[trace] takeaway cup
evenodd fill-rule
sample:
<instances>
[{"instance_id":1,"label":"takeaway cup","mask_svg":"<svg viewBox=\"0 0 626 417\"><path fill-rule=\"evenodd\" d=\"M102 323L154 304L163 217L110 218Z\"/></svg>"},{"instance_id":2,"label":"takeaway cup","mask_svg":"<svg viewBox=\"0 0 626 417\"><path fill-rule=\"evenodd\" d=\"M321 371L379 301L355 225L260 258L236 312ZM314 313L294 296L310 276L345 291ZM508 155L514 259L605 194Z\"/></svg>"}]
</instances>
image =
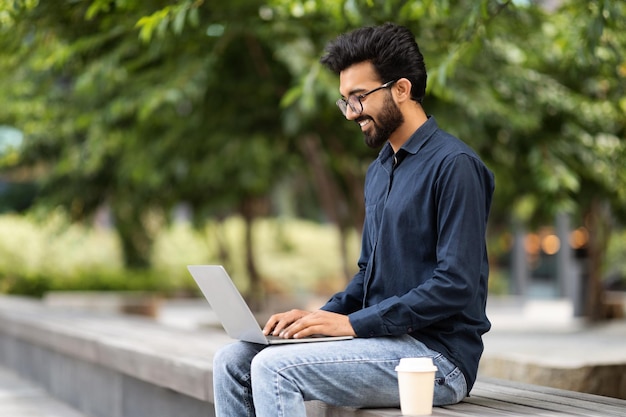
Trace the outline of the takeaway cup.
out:
<instances>
[{"instance_id":1,"label":"takeaway cup","mask_svg":"<svg viewBox=\"0 0 626 417\"><path fill-rule=\"evenodd\" d=\"M437 368L430 357L422 357L420 358L402 358L399 364L395 369L398 373L399 392L402 415L411 416L431 415L432 411L434 388L434 378Z\"/></svg>"}]
</instances>

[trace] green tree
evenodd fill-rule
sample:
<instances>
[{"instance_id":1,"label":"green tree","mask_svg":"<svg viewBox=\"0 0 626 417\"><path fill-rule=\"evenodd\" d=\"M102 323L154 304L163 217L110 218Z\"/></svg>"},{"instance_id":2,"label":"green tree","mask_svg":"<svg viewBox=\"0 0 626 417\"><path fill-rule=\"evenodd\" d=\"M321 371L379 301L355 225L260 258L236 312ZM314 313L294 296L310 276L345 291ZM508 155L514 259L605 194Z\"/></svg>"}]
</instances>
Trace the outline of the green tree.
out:
<instances>
[{"instance_id":1,"label":"green tree","mask_svg":"<svg viewBox=\"0 0 626 417\"><path fill-rule=\"evenodd\" d=\"M2 80L7 104L0 112L3 123L20 127L27 137L17 165L41 167L45 173L39 205L64 206L76 221L88 218L103 204L110 205L128 268L148 268L153 234L166 220L169 210L180 201L189 203L200 220L217 213L241 212L250 226L264 197L290 166L280 122L279 101L288 82L286 71L271 56L271 51L264 43L257 2L243 1L217 5L187 2L165 7L163 2L113 1L38 3L11 3L2 10L4 22L0 40L3 52L0 63L9 77ZM250 248L248 263L253 282L259 282Z\"/></svg>"},{"instance_id":2,"label":"green tree","mask_svg":"<svg viewBox=\"0 0 626 417\"><path fill-rule=\"evenodd\" d=\"M569 213L590 230L588 285L586 289L587 316L598 320L604 315L602 281L604 260L612 219L624 219L626 172L626 122L624 100L625 77L624 66L626 10L623 3L579 1L563 1L559 10L549 11L533 7L507 8L467 49L476 51L464 55L444 87L448 98L443 102L467 109L463 120L469 120L460 136L477 138L476 147L496 171L498 182L497 198L494 213L498 217L511 212L512 218L531 225L552 222L557 212Z\"/></svg>"}]
</instances>

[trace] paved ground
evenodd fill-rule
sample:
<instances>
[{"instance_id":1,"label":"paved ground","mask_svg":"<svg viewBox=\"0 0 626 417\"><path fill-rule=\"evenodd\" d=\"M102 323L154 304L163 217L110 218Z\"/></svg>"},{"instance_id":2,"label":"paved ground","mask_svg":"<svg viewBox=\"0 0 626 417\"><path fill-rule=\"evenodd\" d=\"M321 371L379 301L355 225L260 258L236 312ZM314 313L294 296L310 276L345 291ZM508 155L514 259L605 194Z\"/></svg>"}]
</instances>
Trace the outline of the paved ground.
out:
<instances>
[{"instance_id":1,"label":"paved ground","mask_svg":"<svg viewBox=\"0 0 626 417\"><path fill-rule=\"evenodd\" d=\"M43 390L30 382L18 377L13 373L5 369L0 367L0 416L5 417L88 417L51 397Z\"/></svg>"}]
</instances>

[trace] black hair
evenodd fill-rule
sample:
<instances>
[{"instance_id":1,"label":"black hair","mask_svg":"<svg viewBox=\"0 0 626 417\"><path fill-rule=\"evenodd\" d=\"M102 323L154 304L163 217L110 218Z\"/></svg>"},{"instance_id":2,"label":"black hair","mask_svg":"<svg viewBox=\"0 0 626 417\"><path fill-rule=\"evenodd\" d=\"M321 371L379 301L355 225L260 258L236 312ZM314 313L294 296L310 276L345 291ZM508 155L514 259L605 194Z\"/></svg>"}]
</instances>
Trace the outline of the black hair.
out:
<instances>
[{"instance_id":1,"label":"black hair","mask_svg":"<svg viewBox=\"0 0 626 417\"><path fill-rule=\"evenodd\" d=\"M391 23L386 23L379 26L365 27L340 35L333 41L329 42L325 49L326 53L320 60L321 63L337 74L355 64L367 61L371 62L381 81L386 82L404 78L408 79L412 83L411 98L421 104L425 94L427 75L424 60L414 36L408 28Z\"/></svg>"}]
</instances>

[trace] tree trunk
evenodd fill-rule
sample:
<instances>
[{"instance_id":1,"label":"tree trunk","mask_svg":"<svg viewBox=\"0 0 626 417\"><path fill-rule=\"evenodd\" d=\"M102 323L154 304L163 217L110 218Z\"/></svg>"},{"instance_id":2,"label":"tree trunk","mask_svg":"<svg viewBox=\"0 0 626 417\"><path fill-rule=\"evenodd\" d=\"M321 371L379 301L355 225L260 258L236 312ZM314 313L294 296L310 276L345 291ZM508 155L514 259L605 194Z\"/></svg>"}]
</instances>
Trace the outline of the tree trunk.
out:
<instances>
[{"instance_id":1,"label":"tree trunk","mask_svg":"<svg viewBox=\"0 0 626 417\"><path fill-rule=\"evenodd\" d=\"M586 217L589 231L588 255L589 259L588 280L586 287L586 315L590 321L598 321L607 319L607 313L605 299L605 291L602 277L603 265L610 236L610 226L609 222L610 216L606 205L597 199L592 202Z\"/></svg>"},{"instance_id":2,"label":"tree trunk","mask_svg":"<svg viewBox=\"0 0 626 417\"><path fill-rule=\"evenodd\" d=\"M247 274L249 278L250 287L246 298L248 303L253 311L258 311L262 310L264 306L265 296L262 279L257 267L254 252L254 221L261 209L261 201L256 198L246 198L241 205L240 210L245 222L245 235L244 239L245 255L245 265Z\"/></svg>"},{"instance_id":3,"label":"tree trunk","mask_svg":"<svg viewBox=\"0 0 626 417\"><path fill-rule=\"evenodd\" d=\"M333 177L332 172L324 158L324 152L321 148L319 138L313 135L308 135L300 141L301 150L309 162L309 165L312 172L312 179L318 195L322 209L331 222L337 227L339 234L340 242L339 242L342 261L342 269L346 282L350 280L349 263L347 257L347 231L350 227L355 225L355 218L361 221L364 216L361 212L353 213L349 208L351 205L348 196L343 193ZM351 183L350 186L357 182L354 176L347 174L345 179ZM351 192L355 195L362 196L362 182L358 187L358 190Z\"/></svg>"},{"instance_id":4,"label":"tree trunk","mask_svg":"<svg viewBox=\"0 0 626 417\"><path fill-rule=\"evenodd\" d=\"M151 265L151 253L153 245L153 238L142 221L144 214L131 204L123 203L122 205L112 205L112 212L116 231L120 239L122 250L122 254L125 267L131 269L148 269Z\"/></svg>"},{"instance_id":5,"label":"tree trunk","mask_svg":"<svg viewBox=\"0 0 626 417\"><path fill-rule=\"evenodd\" d=\"M216 221L213 234L217 248L217 257L221 265L228 270L232 270L231 257L230 251L228 247L227 240L223 232L224 232L223 218L217 218Z\"/></svg>"}]
</instances>

